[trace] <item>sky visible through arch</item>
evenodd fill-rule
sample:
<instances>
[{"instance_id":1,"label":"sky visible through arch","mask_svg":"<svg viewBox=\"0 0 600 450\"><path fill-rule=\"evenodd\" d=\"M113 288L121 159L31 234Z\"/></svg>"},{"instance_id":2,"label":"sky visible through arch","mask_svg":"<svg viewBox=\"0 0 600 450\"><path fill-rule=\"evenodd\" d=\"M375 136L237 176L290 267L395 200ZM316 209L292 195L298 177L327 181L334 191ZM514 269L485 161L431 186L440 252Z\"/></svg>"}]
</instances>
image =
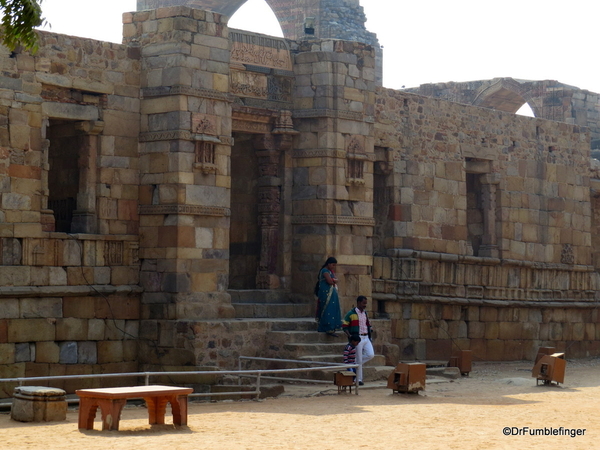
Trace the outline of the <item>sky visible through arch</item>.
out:
<instances>
[{"instance_id":1,"label":"sky visible through arch","mask_svg":"<svg viewBox=\"0 0 600 450\"><path fill-rule=\"evenodd\" d=\"M384 86L390 88L414 87L421 84L451 81L457 82L505 77L532 80L550 79L591 91L600 93L600 76L595 59L598 36L597 23L600 11L600 2L585 0L560 1L556 0L505 0L501 2L483 2L479 0L423 0L418 2L406 0L361 0L367 16L367 29L376 33L384 49ZM43 0L43 10L54 32L121 43L121 13L136 10L136 0L103 0L99 3L91 0ZM249 0L230 20L230 26L271 35L281 35L281 30L265 0Z\"/></svg>"}]
</instances>

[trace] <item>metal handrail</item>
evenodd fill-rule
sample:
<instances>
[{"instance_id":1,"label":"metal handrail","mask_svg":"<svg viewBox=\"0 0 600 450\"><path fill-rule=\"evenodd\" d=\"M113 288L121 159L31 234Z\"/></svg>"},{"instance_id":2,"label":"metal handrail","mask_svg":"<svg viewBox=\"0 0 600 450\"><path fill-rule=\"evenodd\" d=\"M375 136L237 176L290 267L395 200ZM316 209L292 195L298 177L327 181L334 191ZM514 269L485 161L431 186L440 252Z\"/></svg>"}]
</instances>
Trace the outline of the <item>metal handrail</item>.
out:
<instances>
[{"instance_id":1,"label":"metal handrail","mask_svg":"<svg viewBox=\"0 0 600 450\"><path fill-rule=\"evenodd\" d=\"M260 382L263 374L292 373L306 371L307 368L290 368L286 369L267 369L219 371L215 370L207 371L180 371L158 372L136 372L101 374L71 375L56 376L34 377L1 378L0 383L18 383L20 387L25 383L36 381L44 381L74 379L129 377L144 377L144 381L145 385L149 385L151 377L155 376L202 375L235 375L249 377L256 377L257 381L256 386L256 390L252 391L231 392L223 393L195 393L190 395L190 397L210 396L226 396L255 394L258 400L260 393ZM323 365L319 367L310 367L311 370L325 370L325 371L345 369L358 366L357 364L351 365L347 364L321 363ZM292 362L305 363L305 361L289 360L283 360L268 358L240 357L240 359L252 359L267 360L285 362ZM329 382L321 380L289 379L279 378L280 380L327 383ZM262 377L266 379L278 379L277 377ZM358 383L356 383L357 389L358 394Z\"/></svg>"}]
</instances>

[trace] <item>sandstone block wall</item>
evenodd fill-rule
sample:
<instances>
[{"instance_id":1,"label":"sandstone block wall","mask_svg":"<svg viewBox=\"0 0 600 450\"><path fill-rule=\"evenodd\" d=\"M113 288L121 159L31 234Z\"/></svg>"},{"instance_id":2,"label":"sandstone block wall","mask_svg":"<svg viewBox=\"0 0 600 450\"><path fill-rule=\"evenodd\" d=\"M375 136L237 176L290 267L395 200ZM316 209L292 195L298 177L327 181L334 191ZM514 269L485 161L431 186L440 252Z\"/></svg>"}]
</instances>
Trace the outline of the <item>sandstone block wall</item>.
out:
<instances>
[{"instance_id":1,"label":"sandstone block wall","mask_svg":"<svg viewBox=\"0 0 600 450\"><path fill-rule=\"evenodd\" d=\"M328 256L336 256L339 270L342 275L339 286L343 309L348 309L353 305L358 294L369 295L373 224L372 214L373 178L373 132L372 115L374 111L375 63L373 49L365 44L328 40L302 43L295 58L296 88L294 116L297 120L298 136L294 150L294 184L292 194L294 237L292 249L294 260L292 290L308 293L318 271Z\"/></svg>"},{"instance_id":2,"label":"sandstone block wall","mask_svg":"<svg viewBox=\"0 0 600 450\"><path fill-rule=\"evenodd\" d=\"M391 235L382 237L385 249L394 247L463 255L478 254L472 250L474 235L483 236L482 244L498 248L497 252L479 255L526 261L590 265L591 225L589 150L589 135L580 127L538 119L533 120L522 117L389 90L379 90L377 101L376 145L394 151L394 171L385 180L400 192L395 201L387 200L388 211L398 211L381 218L379 222L390 227ZM477 178L483 187L473 189L468 186L469 174ZM480 191L489 193L471 206ZM479 230L474 232L473 221L479 221Z\"/></svg>"},{"instance_id":3,"label":"sandstone block wall","mask_svg":"<svg viewBox=\"0 0 600 450\"><path fill-rule=\"evenodd\" d=\"M0 377L39 376L137 370L138 321L140 316L137 200L139 179L138 157L140 64L137 50L120 45L40 32L40 48L36 54L2 52L0 86L0 340ZM53 175L52 154L61 150L52 144L64 133L66 123L81 147L74 165L79 183L71 183L70 176ZM50 208L49 200L62 183L75 187L74 199L80 219L73 219L71 234L55 231L59 219ZM4 385L5 394L10 394L12 387Z\"/></svg>"},{"instance_id":4,"label":"sandstone block wall","mask_svg":"<svg viewBox=\"0 0 600 450\"><path fill-rule=\"evenodd\" d=\"M576 126L539 119L528 119L510 114L393 91L379 91L377 99L376 146L392 154L389 173L379 172L376 182L377 255L373 268L373 295L379 313L392 319L392 342L397 343L405 357L447 359L453 348L472 349L476 358L493 360L531 358L540 346L554 346L575 357L597 354L595 305L599 278L592 264L592 240L595 206L590 197L589 134ZM380 150L378 159L385 161Z\"/></svg>"}]
</instances>

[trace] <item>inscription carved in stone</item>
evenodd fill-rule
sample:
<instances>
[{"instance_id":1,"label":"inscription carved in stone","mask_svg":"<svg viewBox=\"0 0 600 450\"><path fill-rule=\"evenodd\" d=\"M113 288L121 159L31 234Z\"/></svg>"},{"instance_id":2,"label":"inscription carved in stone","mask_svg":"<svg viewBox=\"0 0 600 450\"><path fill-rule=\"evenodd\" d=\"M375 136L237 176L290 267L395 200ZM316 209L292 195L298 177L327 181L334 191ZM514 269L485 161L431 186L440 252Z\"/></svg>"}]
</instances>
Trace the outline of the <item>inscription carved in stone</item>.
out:
<instances>
[{"instance_id":1,"label":"inscription carved in stone","mask_svg":"<svg viewBox=\"0 0 600 450\"><path fill-rule=\"evenodd\" d=\"M292 70L291 56L286 42L282 39L280 39L236 31L230 33L230 39L232 43L231 54L231 62L237 62L279 69Z\"/></svg>"},{"instance_id":2,"label":"inscription carved in stone","mask_svg":"<svg viewBox=\"0 0 600 450\"><path fill-rule=\"evenodd\" d=\"M268 95L267 82L267 75L254 72L251 72L232 70L231 75L231 93L242 96L262 98L266 99Z\"/></svg>"}]
</instances>

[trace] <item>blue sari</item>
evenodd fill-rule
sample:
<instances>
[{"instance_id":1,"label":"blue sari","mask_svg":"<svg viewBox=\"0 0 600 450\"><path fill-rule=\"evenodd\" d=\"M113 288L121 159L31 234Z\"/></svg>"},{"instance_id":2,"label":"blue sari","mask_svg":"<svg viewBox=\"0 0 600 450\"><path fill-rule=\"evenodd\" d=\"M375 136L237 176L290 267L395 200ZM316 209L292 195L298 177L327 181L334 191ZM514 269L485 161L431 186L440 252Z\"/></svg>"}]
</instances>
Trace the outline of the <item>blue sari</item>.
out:
<instances>
[{"instance_id":1,"label":"blue sari","mask_svg":"<svg viewBox=\"0 0 600 450\"><path fill-rule=\"evenodd\" d=\"M338 293L336 287L327 283L324 273L329 273L333 278L333 274L328 268L322 268L319 274L319 287L318 302L317 317L319 322L318 329L319 332L334 332L341 329L342 324Z\"/></svg>"}]
</instances>

